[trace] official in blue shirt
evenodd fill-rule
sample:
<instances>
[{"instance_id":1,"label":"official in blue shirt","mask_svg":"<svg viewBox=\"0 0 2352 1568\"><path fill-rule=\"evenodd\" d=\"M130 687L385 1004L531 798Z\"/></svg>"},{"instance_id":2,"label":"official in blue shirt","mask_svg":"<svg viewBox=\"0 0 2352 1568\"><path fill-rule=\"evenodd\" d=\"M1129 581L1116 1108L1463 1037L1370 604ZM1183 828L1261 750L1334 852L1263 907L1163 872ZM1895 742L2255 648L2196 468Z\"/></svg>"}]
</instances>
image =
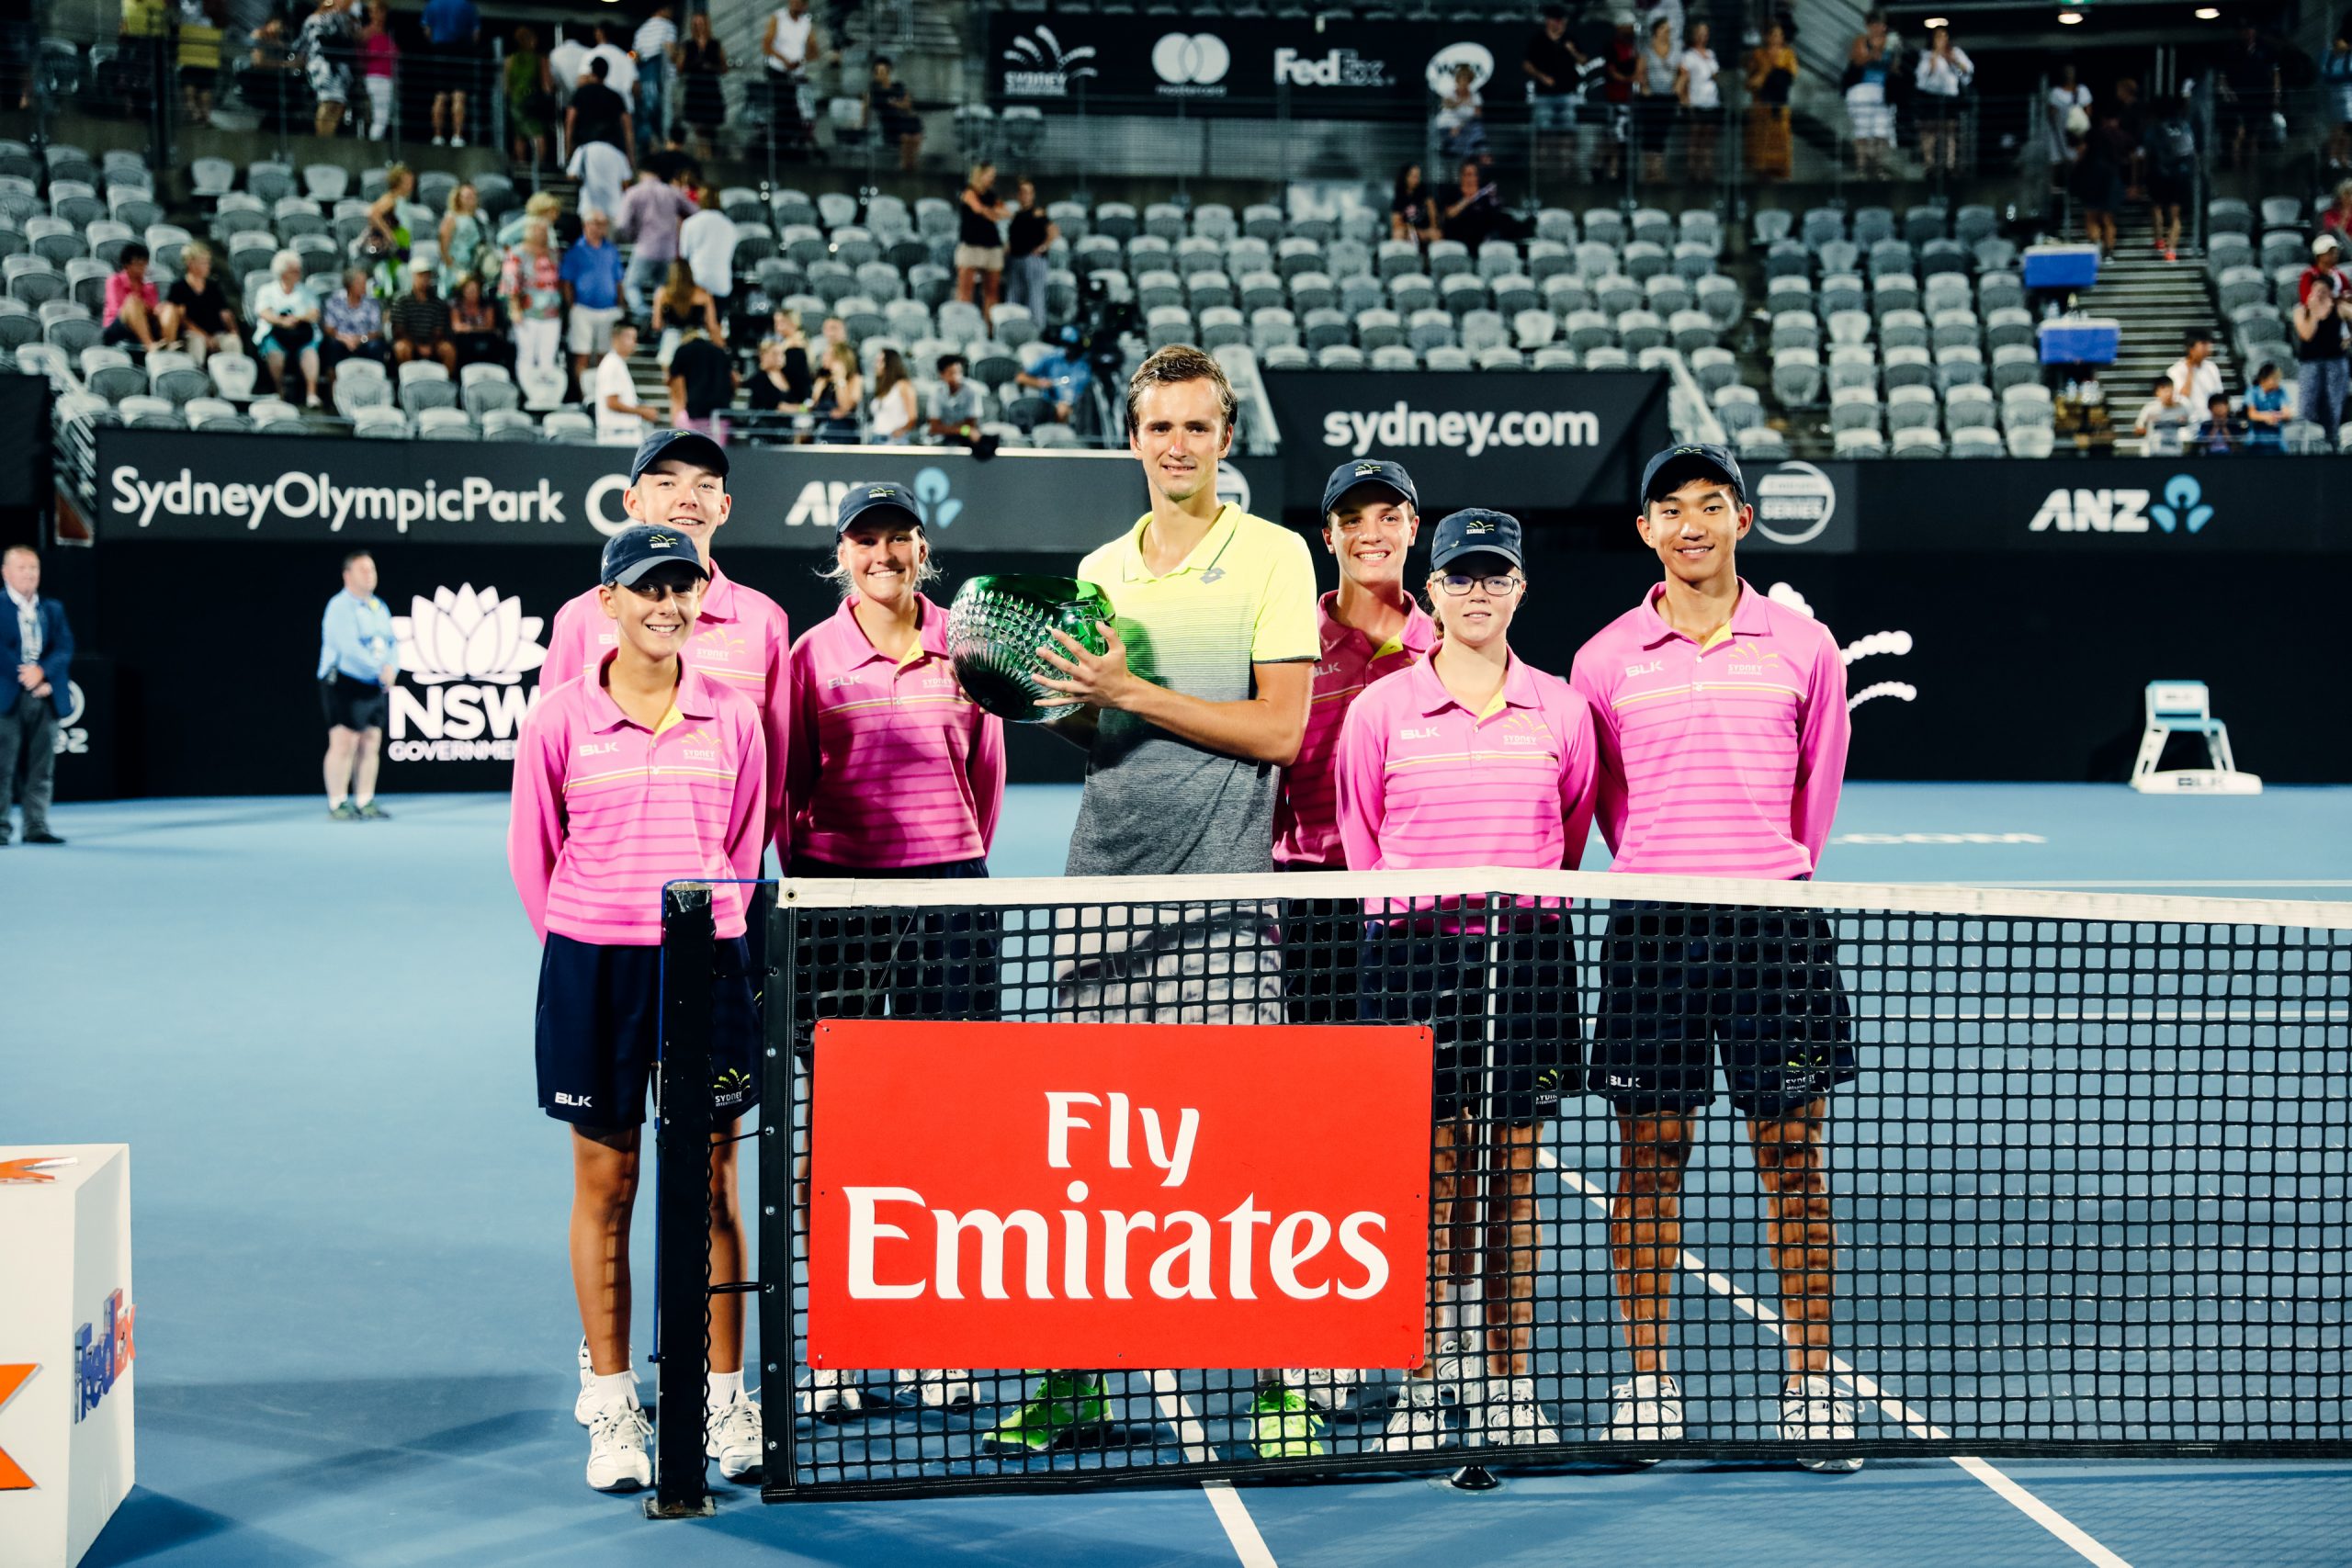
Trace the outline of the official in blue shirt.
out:
<instances>
[{"instance_id":1,"label":"official in blue shirt","mask_svg":"<svg viewBox=\"0 0 2352 1568\"><path fill-rule=\"evenodd\" d=\"M53 787L58 721L73 712L69 671L74 646L62 604L40 596L40 560L30 547L17 546L0 553L0 661L15 677L0 700L0 846L9 842L11 796L22 802L26 843L58 846L65 841L49 829L48 816ZM20 765L23 787L17 787Z\"/></svg>"},{"instance_id":2,"label":"official in blue shirt","mask_svg":"<svg viewBox=\"0 0 2352 1568\"><path fill-rule=\"evenodd\" d=\"M1091 383L1093 372L1082 348L1080 329L1074 323L1059 329L1057 352L1038 361L1033 369L1019 373L1015 378L1017 385L1041 391L1053 407L1053 418L1057 423L1069 423Z\"/></svg>"},{"instance_id":3,"label":"official in blue shirt","mask_svg":"<svg viewBox=\"0 0 2352 1568\"><path fill-rule=\"evenodd\" d=\"M575 371L583 387L591 380L593 367L609 350L612 328L621 316L624 262L617 245L610 237L610 219L605 211L592 208L583 214L582 241L565 250L558 270L567 307L568 344L574 358Z\"/></svg>"},{"instance_id":4,"label":"official in blue shirt","mask_svg":"<svg viewBox=\"0 0 2352 1568\"><path fill-rule=\"evenodd\" d=\"M342 591L329 601L323 615L318 676L329 737L324 761L324 779L331 818L337 820L386 819L389 816L374 801L383 733L388 716L389 691L397 678L396 641L390 610L376 594L378 570L370 554L360 550L345 558Z\"/></svg>"},{"instance_id":5,"label":"official in blue shirt","mask_svg":"<svg viewBox=\"0 0 2352 1568\"><path fill-rule=\"evenodd\" d=\"M422 25L430 46L422 63L424 78L434 86L431 113L435 146L464 147L467 124L467 97L484 68L481 47L481 17L473 0L430 0L422 12Z\"/></svg>"}]
</instances>

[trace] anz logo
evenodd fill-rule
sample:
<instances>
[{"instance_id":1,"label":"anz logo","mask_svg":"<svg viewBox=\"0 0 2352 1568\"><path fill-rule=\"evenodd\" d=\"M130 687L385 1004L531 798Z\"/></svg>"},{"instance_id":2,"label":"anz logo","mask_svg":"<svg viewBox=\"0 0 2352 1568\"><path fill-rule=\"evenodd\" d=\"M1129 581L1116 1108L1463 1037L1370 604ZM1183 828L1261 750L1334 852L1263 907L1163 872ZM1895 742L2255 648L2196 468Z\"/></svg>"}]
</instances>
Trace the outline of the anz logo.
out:
<instances>
[{"instance_id":1,"label":"anz logo","mask_svg":"<svg viewBox=\"0 0 2352 1568\"><path fill-rule=\"evenodd\" d=\"M2203 501L2201 483L2193 476L2179 473L2167 481L2158 500L2152 501L2154 492L2138 488L2065 488L2052 490L2028 525L2030 532L2147 533L2152 524L2164 533L2198 534L2214 519L2215 508Z\"/></svg>"}]
</instances>

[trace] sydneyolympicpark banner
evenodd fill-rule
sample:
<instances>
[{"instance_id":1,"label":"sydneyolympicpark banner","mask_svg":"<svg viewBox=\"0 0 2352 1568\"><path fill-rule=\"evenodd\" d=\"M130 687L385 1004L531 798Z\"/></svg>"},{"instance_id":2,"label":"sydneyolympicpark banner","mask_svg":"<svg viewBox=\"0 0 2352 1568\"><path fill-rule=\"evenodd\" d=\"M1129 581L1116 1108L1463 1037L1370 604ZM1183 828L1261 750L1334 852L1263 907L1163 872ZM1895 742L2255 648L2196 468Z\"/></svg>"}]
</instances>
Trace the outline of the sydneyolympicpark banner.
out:
<instances>
[{"instance_id":1,"label":"sydneyolympicpark banner","mask_svg":"<svg viewBox=\"0 0 2352 1568\"><path fill-rule=\"evenodd\" d=\"M623 502L630 448L588 445L414 441L211 434L107 428L97 436L96 529L101 545L171 540L592 546L628 524ZM729 448L733 508L726 537L732 547L820 547L830 536L837 502L852 484L889 479L908 487L937 547L982 557L1023 551L1080 556L1132 522L1149 503L1138 463L1128 452L1006 452L989 461L944 448L780 448L737 445ZM1271 461L1245 459L1222 466L1219 493L1270 518L1282 515L1280 468Z\"/></svg>"}]
</instances>

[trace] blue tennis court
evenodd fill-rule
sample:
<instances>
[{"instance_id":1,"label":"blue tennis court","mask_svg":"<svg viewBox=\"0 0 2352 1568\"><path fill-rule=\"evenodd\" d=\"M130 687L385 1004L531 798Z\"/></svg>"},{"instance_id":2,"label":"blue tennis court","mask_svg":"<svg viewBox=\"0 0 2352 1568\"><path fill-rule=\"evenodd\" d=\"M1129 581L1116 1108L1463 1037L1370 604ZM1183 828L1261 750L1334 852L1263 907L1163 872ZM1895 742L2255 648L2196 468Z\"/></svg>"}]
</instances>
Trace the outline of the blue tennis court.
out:
<instances>
[{"instance_id":1,"label":"blue tennis court","mask_svg":"<svg viewBox=\"0 0 2352 1568\"><path fill-rule=\"evenodd\" d=\"M570 1407L575 1338L561 1231L571 1180L560 1134L533 1109L527 1029L537 953L505 876L500 798L393 798L390 825L329 824L308 801L144 801L61 809L66 851L9 850L7 885L18 908L37 910L45 984L9 1005L7 1141L126 1141L132 1146L141 1482L88 1562L173 1563L928 1562L1328 1563L1738 1560L1746 1563L2340 1563L2352 1559L2352 1489L2340 1464L1880 1461L1847 1478L1746 1462L1509 1475L1500 1492L1464 1496L1424 1479L763 1508L750 1492L725 1493L715 1521L650 1526L633 1501L589 1493ZM2352 898L2352 790L2276 790L2256 799L2161 800L2106 787L1853 785L1825 874L1837 881L1962 883L2273 898ZM1691 1393L1732 1410L1767 1393L1771 1329L1738 1299L1757 1280L1754 1233L1686 1238L1723 1284L1685 1292ZM1877 1258L1870 1212L1910 1193L1883 1180L1851 1224L1855 1309L1917 1313L1922 1355L1860 1368L1887 1397L1865 1419L1936 1407L1935 1305L1901 1297L1898 1259ZM2344 1127L2298 1127L2277 1086L2250 1074L2239 1141L2294 1137L2289 1167L2313 1183L2275 1201L2342 1202L2347 1158ZM1057 872L1076 792L1033 786L1011 794L993 864L1001 874ZM1589 1190L1602 1132L1568 1117L1556 1131L1556 1245L1606 1266ZM1548 1326L1547 1363L1605 1399L1610 1324L1594 1312ZM1714 1114L1693 1174L1704 1181L1751 1182L1727 1117ZM2170 1349L2163 1320L2111 1324L2119 1377ZM2304 1304L2303 1339L2341 1347L2341 1276ZM2085 1237L2109 1249L2157 1278L2165 1237L2133 1230ZM2232 1245L2259 1252L2267 1214L2223 1214ZM2169 1179L2170 1140L2149 1134L2147 1194ZM2262 1277L2294 1297L2297 1258L2267 1257ZM2345 1101L2341 1029L2322 1089ZM2028 1366L1987 1369L2042 1398ZM640 1214L637 1267L650 1278L650 1218ZM1859 1122L1839 1138L1848 1155L1874 1146Z\"/></svg>"}]
</instances>

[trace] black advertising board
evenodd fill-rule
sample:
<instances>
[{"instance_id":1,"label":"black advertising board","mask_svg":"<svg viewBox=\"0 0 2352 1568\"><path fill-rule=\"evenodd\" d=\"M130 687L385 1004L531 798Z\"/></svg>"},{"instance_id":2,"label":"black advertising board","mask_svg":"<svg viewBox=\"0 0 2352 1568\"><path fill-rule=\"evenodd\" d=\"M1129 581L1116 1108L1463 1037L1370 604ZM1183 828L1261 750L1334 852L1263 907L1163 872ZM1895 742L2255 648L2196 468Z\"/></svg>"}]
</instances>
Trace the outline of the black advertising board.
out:
<instances>
[{"instance_id":1,"label":"black advertising board","mask_svg":"<svg viewBox=\"0 0 2352 1568\"><path fill-rule=\"evenodd\" d=\"M1340 463L1372 457L1396 460L1410 471L1430 516L1475 504L1532 516L1595 507L1632 510L1642 463L1669 439L1667 376L1656 371L1356 373L1309 369L1268 371L1262 376L1280 434L1285 490L1303 509L1316 506L1329 474Z\"/></svg>"},{"instance_id":2,"label":"black advertising board","mask_svg":"<svg viewBox=\"0 0 2352 1568\"><path fill-rule=\"evenodd\" d=\"M1291 115L1321 118L1417 118L1425 115L1430 95L1451 88L1455 65L1468 64L1490 118L1524 118L1526 83L1520 62L1536 24L1531 19L1363 21L1314 17L1243 18L1023 14L998 8L989 18L988 96L996 107L1032 106L1049 113L1061 109L1217 116L1269 116L1282 104Z\"/></svg>"},{"instance_id":3,"label":"black advertising board","mask_svg":"<svg viewBox=\"0 0 2352 1568\"><path fill-rule=\"evenodd\" d=\"M0 509L46 508L51 501L50 385L46 377L10 373L0 375L0 430L19 457L0 466Z\"/></svg>"},{"instance_id":4,"label":"black advertising board","mask_svg":"<svg viewBox=\"0 0 2352 1568\"><path fill-rule=\"evenodd\" d=\"M627 524L622 502L631 448L577 445L269 437L107 428L98 434L96 527L106 547L165 538L593 546ZM730 547L822 547L841 496L854 483L888 479L906 485L923 512L936 548L964 552L1083 554L1133 521L1148 504L1140 466L1128 452L1004 453L989 461L938 448L775 448L738 446L730 449ZM1219 493L1265 516L1282 515L1280 468L1269 459L1227 463Z\"/></svg>"},{"instance_id":5,"label":"black advertising board","mask_svg":"<svg viewBox=\"0 0 2352 1568\"><path fill-rule=\"evenodd\" d=\"M1859 548L1860 484L1856 463L1787 461L1746 464L1742 467L1748 500L1756 511L1749 534L1740 546L1742 552L1763 553L1851 554Z\"/></svg>"},{"instance_id":6,"label":"black advertising board","mask_svg":"<svg viewBox=\"0 0 2352 1568\"><path fill-rule=\"evenodd\" d=\"M2130 553L2175 558L2290 551L2352 553L2352 528L2345 525L2352 457L2229 455L2218 457L2121 457L2017 461L1889 460L1854 465L1863 547L1873 553L1993 553L2029 556L2062 554L2105 559Z\"/></svg>"}]
</instances>

